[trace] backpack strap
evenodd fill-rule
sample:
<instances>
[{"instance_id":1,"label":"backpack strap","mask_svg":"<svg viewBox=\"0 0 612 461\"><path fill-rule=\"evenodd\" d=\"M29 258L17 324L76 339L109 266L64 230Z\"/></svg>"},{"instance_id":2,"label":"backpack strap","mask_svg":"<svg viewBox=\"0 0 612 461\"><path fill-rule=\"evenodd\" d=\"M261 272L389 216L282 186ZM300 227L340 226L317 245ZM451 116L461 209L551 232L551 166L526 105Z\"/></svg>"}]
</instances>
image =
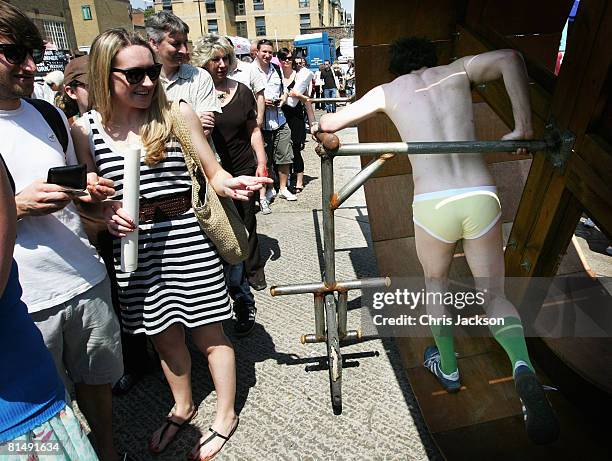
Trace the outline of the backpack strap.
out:
<instances>
[{"instance_id":1,"label":"backpack strap","mask_svg":"<svg viewBox=\"0 0 612 461\"><path fill-rule=\"evenodd\" d=\"M280 79L280 95L281 97L284 91L283 78L280 67L277 65L273 63L269 63L273 66L277 73Z\"/></svg>"},{"instance_id":2,"label":"backpack strap","mask_svg":"<svg viewBox=\"0 0 612 461\"><path fill-rule=\"evenodd\" d=\"M68 134L63 120L56 108L45 100L28 98L23 98L23 100L27 102L37 109L50 127L63 148L64 153L67 152L69 141Z\"/></svg>"}]
</instances>

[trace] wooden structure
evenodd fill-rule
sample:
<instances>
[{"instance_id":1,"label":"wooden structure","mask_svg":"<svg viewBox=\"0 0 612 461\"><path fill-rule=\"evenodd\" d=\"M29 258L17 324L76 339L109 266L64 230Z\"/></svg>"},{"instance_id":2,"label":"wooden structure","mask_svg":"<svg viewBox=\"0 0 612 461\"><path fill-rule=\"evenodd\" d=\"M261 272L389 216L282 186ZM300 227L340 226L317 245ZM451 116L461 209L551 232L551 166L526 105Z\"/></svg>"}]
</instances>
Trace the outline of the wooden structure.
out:
<instances>
[{"instance_id":1,"label":"wooden structure","mask_svg":"<svg viewBox=\"0 0 612 461\"><path fill-rule=\"evenodd\" d=\"M558 77L553 74L561 33L574 0L511 1L479 0L439 0L433 3L416 0L390 0L385 3L356 0L355 47L358 98L375 86L394 78L387 70L389 43L406 35L426 36L436 42L441 65L455 58L501 48L513 48L522 52L528 67L535 137L542 138L546 123L552 118L561 129L570 129L576 136L575 148L564 169L556 169L544 155L521 158L504 154L489 154L487 158L499 189L507 248L505 253L507 275L517 277L555 276L582 213L586 211L608 236L612 236L612 24L612 2L605 0L582 0L568 39L565 57ZM464 338L457 341L462 380L467 390L453 396L440 391L435 381L421 365L423 349L432 339L398 339L404 365L428 425L441 451L450 459L514 458L520 453L522 459L577 456L601 456L597 430L584 420L594 405L610 407L612 347L609 339L573 338L530 340L529 346L544 381L551 381L567 392L550 397L561 419L562 438L551 447L533 447L524 434L520 404L516 397L507 358L494 341ZM365 186L373 242L381 275L416 276L421 274L415 251L411 208L413 188L410 164L405 156L398 156L384 166ZM474 113L478 139L498 139L513 126L512 109L501 80L473 88ZM401 141L391 122L382 114L359 125L359 142ZM460 275L469 271L459 248L450 274ZM512 300L519 306L525 299L525 291Z\"/></svg>"}]
</instances>

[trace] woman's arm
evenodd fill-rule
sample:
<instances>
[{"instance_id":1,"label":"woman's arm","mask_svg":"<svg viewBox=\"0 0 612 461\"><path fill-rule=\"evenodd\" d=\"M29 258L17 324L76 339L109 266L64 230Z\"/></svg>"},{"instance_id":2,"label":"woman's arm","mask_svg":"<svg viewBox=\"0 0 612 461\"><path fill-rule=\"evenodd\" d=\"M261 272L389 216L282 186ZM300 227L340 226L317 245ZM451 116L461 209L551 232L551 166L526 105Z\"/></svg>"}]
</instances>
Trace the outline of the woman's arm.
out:
<instances>
[{"instance_id":1,"label":"woman's arm","mask_svg":"<svg viewBox=\"0 0 612 461\"><path fill-rule=\"evenodd\" d=\"M15 202L13 193L11 189L7 173L2 162L0 162L0 297L4 293L12 265L14 247L16 236L16 222L17 220Z\"/></svg>"},{"instance_id":2,"label":"woman's arm","mask_svg":"<svg viewBox=\"0 0 612 461\"><path fill-rule=\"evenodd\" d=\"M311 128L311 130L315 123L315 119L314 110L312 104L308 98L307 98L304 103L309 124Z\"/></svg>"},{"instance_id":3,"label":"woman's arm","mask_svg":"<svg viewBox=\"0 0 612 461\"><path fill-rule=\"evenodd\" d=\"M261 131L256 121L251 119L252 120L247 120L247 128L251 134L250 138L252 147L256 155L257 164L256 177L267 177L267 156L265 150L263 138Z\"/></svg>"},{"instance_id":4,"label":"woman's arm","mask_svg":"<svg viewBox=\"0 0 612 461\"><path fill-rule=\"evenodd\" d=\"M199 119L191 107L187 104L180 104L180 111L189 129L193 145L198 154L206 176L208 180L218 195L223 196L227 195L224 190L223 181L232 177L229 173L225 171L217 160L208 142L205 138L199 126L200 122Z\"/></svg>"},{"instance_id":5,"label":"woman's arm","mask_svg":"<svg viewBox=\"0 0 612 461\"><path fill-rule=\"evenodd\" d=\"M222 168L211 149L202 132L198 117L188 104L180 104L180 110L190 131L193 145L198 154L206 176L209 182L215 191L219 196L245 201L249 199L253 192L260 189L262 184L273 182L268 178L258 178L246 176L242 176L235 178Z\"/></svg>"}]
</instances>

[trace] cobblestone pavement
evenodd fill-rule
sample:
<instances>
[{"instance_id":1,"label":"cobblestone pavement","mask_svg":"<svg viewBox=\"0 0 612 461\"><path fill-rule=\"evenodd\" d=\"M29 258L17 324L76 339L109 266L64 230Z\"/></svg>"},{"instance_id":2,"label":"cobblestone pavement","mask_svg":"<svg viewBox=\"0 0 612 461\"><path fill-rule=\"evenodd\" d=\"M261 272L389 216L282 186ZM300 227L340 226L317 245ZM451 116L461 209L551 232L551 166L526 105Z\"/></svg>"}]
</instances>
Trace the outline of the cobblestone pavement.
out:
<instances>
[{"instance_id":1,"label":"cobblestone pavement","mask_svg":"<svg viewBox=\"0 0 612 461\"><path fill-rule=\"evenodd\" d=\"M345 368L343 375L343 414L335 417L331 411L327 370L306 372L304 367L322 362L326 354L325 343L302 345L298 338L305 333L315 333L312 295L287 296L272 298L266 290L256 293L258 312L256 329L251 336L241 339L233 338L237 361L237 407L241 420L240 427L216 459L235 460L269 459L274 460L411 460L438 458L402 368L399 355L392 340L375 338L343 348L343 354L358 354L359 367ZM304 151L307 183L297 202L276 201L272 206L273 213L266 216L258 214L258 226L269 286L320 281L322 250L321 197L319 160L314 151L315 143L309 140ZM190 426L179 435L163 454L153 457L146 450L147 442L152 432L159 427L172 406L171 394L160 370L148 376L126 396L114 398L116 438L120 449L129 451L135 459L181 460L212 422L216 398L204 357L192 347L194 396L199 413ZM365 198L361 188L336 214L337 278L341 280L378 275L371 245ZM335 160L336 190L359 170L359 158L349 157ZM360 300L358 290L349 297L349 329L360 327ZM339 134L344 142L357 142L356 129L348 129ZM231 323L225 330L231 333Z\"/></svg>"}]
</instances>

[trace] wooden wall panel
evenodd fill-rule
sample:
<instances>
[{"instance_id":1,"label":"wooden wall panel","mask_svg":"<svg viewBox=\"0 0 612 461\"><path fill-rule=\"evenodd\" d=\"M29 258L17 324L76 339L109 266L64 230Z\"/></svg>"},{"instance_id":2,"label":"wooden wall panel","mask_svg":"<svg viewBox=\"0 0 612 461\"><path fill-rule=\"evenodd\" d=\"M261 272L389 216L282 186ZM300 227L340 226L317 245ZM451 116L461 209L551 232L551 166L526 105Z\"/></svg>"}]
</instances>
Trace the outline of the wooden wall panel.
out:
<instances>
[{"instance_id":1,"label":"wooden wall panel","mask_svg":"<svg viewBox=\"0 0 612 461\"><path fill-rule=\"evenodd\" d=\"M539 0L535 2L531 0L514 0L510 2L495 0L488 0L483 2L469 2L470 4L474 3L473 8L469 10L470 14L466 18L466 23L476 26L491 29L502 35L523 34L543 34L561 32L573 4L573 0Z\"/></svg>"},{"instance_id":2,"label":"wooden wall panel","mask_svg":"<svg viewBox=\"0 0 612 461\"><path fill-rule=\"evenodd\" d=\"M474 88L489 105L507 126L512 127L514 124L511 105L502 80L492 82L488 82L483 85L477 85ZM539 84L532 80L530 83L530 98L534 129L537 135L543 134L546 123L549 117L551 96L549 92ZM466 27L459 26L457 38L455 42L455 56L466 56L481 53L495 49L494 45L487 41L472 30ZM534 68L527 66L530 76Z\"/></svg>"},{"instance_id":3,"label":"wooden wall panel","mask_svg":"<svg viewBox=\"0 0 612 461\"><path fill-rule=\"evenodd\" d=\"M493 175L495 183L498 189L498 194L502 209L502 222L513 222L523 193L523 189L526 182L531 164L531 159L524 160L494 163L490 164L489 167Z\"/></svg>"},{"instance_id":4,"label":"wooden wall panel","mask_svg":"<svg viewBox=\"0 0 612 461\"><path fill-rule=\"evenodd\" d=\"M463 16L463 7L461 3L455 0L446 0L410 2L403 0L388 0L381 2L366 0L355 0L355 10L360 13L355 15L355 46L361 46L387 44L400 37L408 35L425 35L434 40L449 39L458 17Z\"/></svg>"},{"instance_id":5,"label":"wooden wall panel","mask_svg":"<svg viewBox=\"0 0 612 461\"><path fill-rule=\"evenodd\" d=\"M368 205L368 219L370 223L372 240L377 241L414 236L414 225L412 221L413 182L411 173L383 178L372 178L365 185L366 200ZM394 203L393 212L389 212L389 206L381 206L381 203Z\"/></svg>"}]
</instances>

